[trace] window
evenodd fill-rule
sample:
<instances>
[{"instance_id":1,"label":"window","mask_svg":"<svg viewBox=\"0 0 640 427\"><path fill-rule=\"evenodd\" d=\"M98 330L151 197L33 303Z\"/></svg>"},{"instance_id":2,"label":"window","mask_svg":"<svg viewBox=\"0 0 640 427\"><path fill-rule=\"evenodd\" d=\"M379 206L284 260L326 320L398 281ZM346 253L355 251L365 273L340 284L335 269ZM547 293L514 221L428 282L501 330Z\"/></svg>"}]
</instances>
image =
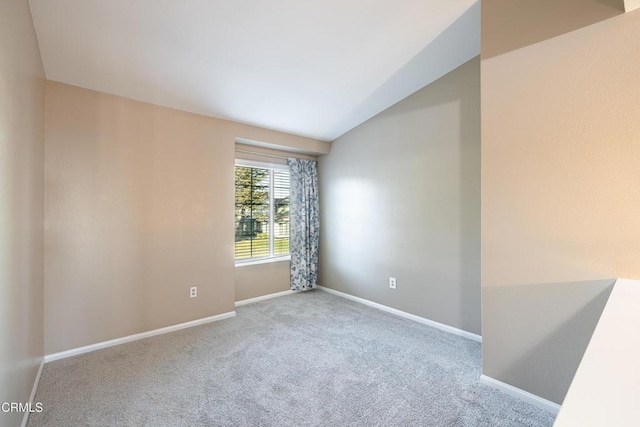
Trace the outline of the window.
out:
<instances>
[{"instance_id":1,"label":"window","mask_svg":"<svg viewBox=\"0 0 640 427\"><path fill-rule=\"evenodd\" d=\"M235 258L237 263L263 259L281 257L289 255L289 172L287 166L261 164L257 162L237 160L235 168Z\"/></svg>"}]
</instances>

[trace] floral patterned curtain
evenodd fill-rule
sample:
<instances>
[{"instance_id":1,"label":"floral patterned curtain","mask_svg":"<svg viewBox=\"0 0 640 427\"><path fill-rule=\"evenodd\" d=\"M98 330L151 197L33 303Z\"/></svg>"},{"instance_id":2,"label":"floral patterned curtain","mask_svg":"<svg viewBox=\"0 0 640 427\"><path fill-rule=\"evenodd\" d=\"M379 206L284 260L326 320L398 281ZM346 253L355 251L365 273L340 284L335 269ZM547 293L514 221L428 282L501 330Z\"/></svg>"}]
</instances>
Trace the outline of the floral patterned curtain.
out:
<instances>
[{"instance_id":1,"label":"floral patterned curtain","mask_svg":"<svg viewBox=\"0 0 640 427\"><path fill-rule=\"evenodd\" d=\"M291 289L298 291L313 289L316 285L318 273L319 214L318 185L317 165L315 161L293 158L288 158L288 164L290 171L290 238L291 268Z\"/></svg>"}]
</instances>

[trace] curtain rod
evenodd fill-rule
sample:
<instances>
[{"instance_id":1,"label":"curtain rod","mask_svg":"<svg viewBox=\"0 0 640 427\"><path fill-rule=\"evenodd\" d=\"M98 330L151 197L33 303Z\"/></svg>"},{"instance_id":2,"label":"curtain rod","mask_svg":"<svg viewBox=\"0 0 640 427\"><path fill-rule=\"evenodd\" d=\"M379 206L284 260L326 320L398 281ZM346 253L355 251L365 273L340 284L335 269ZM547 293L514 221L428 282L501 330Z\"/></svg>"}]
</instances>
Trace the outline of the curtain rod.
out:
<instances>
[{"instance_id":1,"label":"curtain rod","mask_svg":"<svg viewBox=\"0 0 640 427\"><path fill-rule=\"evenodd\" d=\"M310 157L314 157L312 156L301 154L291 153L291 156L282 156L253 151L238 149L234 150L237 152L262 156L275 158L282 159L287 159L290 157L295 157L300 158L300 156Z\"/></svg>"}]
</instances>

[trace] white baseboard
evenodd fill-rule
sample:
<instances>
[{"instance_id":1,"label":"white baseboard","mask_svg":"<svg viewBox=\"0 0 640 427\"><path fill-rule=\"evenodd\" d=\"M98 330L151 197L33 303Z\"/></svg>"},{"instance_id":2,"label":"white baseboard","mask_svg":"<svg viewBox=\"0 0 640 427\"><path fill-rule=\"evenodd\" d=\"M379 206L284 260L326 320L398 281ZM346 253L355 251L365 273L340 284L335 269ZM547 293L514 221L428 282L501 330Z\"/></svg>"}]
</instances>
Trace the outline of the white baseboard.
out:
<instances>
[{"instance_id":1,"label":"white baseboard","mask_svg":"<svg viewBox=\"0 0 640 427\"><path fill-rule=\"evenodd\" d=\"M284 291L265 295L248 299L242 300L235 302L235 307L244 306L242 305L251 304L257 302L274 298L292 294L296 292L292 290Z\"/></svg>"},{"instance_id":2,"label":"white baseboard","mask_svg":"<svg viewBox=\"0 0 640 427\"><path fill-rule=\"evenodd\" d=\"M480 380L483 383L499 390L507 394L525 401L531 404L549 412L557 416L561 406L555 403L505 383L492 378L485 375L481 375Z\"/></svg>"},{"instance_id":3,"label":"white baseboard","mask_svg":"<svg viewBox=\"0 0 640 427\"><path fill-rule=\"evenodd\" d=\"M205 324L230 318L237 314L233 311L209 317L195 320L145 332L127 336L111 340L89 345L52 354L46 355L44 359L45 363L70 357L122 344L150 337Z\"/></svg>"},{"instance_id":4,"label":"white baseboard","mask_svg":"<svg viewBox=\"0 0 640 427\"><path fill-rule=\"evenodd\" d=\"M44 356L42 357L40 363L39 368L37 372L29 399L28 403L30 408L35 406L34 401L39 382L43 369L45 362ZM28 420L30 412L29 411L25 411L21 425L21 427L26 427Z\"/></svg>"},{"instance_id":5,"label":"white baseboard","mask_svg":"<svg viewBox=\"0 0 640 427\"><path fill-rule=\"evenodd\" d=\"M387 306L368 300L328 288L321 286L317 286L318 289L350 300L355 301L374 308L427 325L441 330L473 340L478 342L482 342L482 336L444 324L428 319Z\"/></svg>"}]
</instances>

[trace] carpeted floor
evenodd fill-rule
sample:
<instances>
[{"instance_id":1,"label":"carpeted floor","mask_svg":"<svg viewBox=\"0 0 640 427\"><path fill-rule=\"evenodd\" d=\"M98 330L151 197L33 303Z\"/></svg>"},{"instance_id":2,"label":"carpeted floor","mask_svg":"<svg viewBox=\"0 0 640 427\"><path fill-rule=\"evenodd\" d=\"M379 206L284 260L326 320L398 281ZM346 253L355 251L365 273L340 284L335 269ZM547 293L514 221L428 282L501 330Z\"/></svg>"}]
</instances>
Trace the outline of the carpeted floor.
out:
<instances>
[{"instance_id":1,"label":"carpeted floor","mask_svg":"<svg viewBox=\"0 0 640 427\"><path fill-rule=\"evenodd\" d=\"M413 426L552 426L553 415L479 383L481 371L481 344L320 291L310 291L239 307L235 318L180 331L49 363L44 368L35 400L43 403L44 411L30 415L28 426Z\"/></svg>"}]
</instances>

